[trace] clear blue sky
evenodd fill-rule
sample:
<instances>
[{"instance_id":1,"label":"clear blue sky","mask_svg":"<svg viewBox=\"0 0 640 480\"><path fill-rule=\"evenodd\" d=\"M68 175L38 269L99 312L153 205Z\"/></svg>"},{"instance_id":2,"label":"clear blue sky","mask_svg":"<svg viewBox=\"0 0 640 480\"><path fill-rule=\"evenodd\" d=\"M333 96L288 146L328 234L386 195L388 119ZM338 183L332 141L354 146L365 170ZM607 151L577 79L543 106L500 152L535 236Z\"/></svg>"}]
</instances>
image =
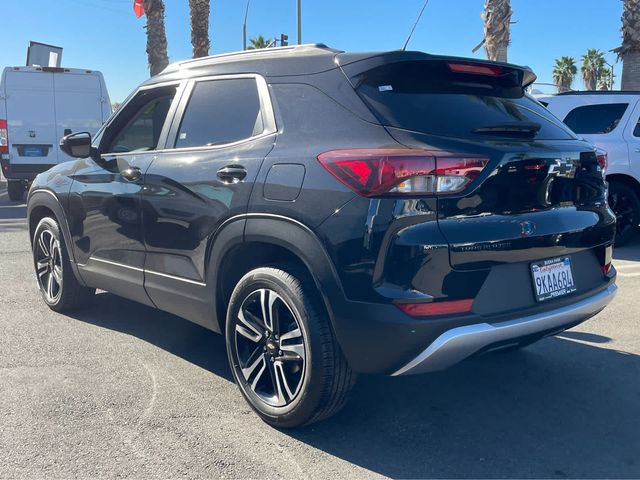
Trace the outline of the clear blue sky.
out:
<instances>
[{"instance_id":1,"label":"clear blue sky","mask_svg":"<svg viewBox=\"0 0 640 480\"><path fill-rule=\"evenodd\" d=\"M144 18L137 19L132 10L132 0L0 0L0 67L25 64L27 41L32 40L64 46L63 66L96 69L103 72L113 101L122 101L134 87L148 77ZM580 57L589 47L606 51L609 63L616 62L616 56L607 52L620 44L620 20L623 0L512 0L513 11L512 42L509 53L510 62L531 65L541 81L550 83L554 59L562 55ZM397 49L401 47L424 0L303 0L303 42L324 42L333 47L352 51ZM474 55L470 50L483 38L480 15L485 0L431 0L409 48L433 53L483 57L483 50ZM247 35L275 36L283 32L288 34L291 44L296 42L296 0L251 0ZM242 49L242 22L246 0L212 0L210 35L212 44L211 54ZM170 61L191 57L188 0L165 0ZM622 66L618 63L616 70L618 87ZM579 78L573 88L583 88Z\"/></svg>"}]
</instances>

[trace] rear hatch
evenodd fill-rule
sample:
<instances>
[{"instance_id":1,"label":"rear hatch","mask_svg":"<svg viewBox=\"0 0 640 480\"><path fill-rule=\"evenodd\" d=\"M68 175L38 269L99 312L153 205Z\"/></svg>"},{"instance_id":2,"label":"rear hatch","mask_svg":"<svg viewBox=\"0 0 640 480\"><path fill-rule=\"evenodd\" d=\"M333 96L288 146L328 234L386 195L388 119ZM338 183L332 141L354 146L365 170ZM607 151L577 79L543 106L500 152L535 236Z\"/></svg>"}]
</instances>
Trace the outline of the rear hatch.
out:
<instances>
[{"instance_id":1,"label":"rear hatch","mask_svg":"<svg viewBox=\"0 0 640 480\"><path fill-rule=\"evenodd\" d=\"M466 171L461 163L453 171L437 167L438 175L466 176L468 180L463 189L436 193L438 225L449 246L450 264L456 271L479 270L520 263L527 272L531 262L554 258L562 260L579 252L593 250L586 262L597 266L605 245L612 242L615 220L607 208L605 182L593 148L576 136L537 102L525 94L526 87L536 79L528 68L448 57L438 57L415 52L397 52L353 61L344 56L341 67L360 97L399 143L412 148L433 152L436 157L482 158L481 162L476 161L472 171Z\"/></svg>"}]
</instances>

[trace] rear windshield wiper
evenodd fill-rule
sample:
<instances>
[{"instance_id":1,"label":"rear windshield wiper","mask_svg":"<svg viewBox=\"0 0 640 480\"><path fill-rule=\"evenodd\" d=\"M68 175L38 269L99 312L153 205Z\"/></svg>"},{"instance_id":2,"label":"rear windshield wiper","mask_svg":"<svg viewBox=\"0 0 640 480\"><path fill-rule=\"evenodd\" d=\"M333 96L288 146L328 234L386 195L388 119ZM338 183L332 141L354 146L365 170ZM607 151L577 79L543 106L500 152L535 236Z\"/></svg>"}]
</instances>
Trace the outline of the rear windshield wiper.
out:
<instances>
[{"instance_id":1,"label":"rear windshield wiper","mask_svg":"<svg viewBox=\"0 0 640 480\"><path fill-rule=\"evenodd\" d=\"M488 126L477 128L471 131L472 133L486 135L491 135L513 137L535 137L541 128L540 124L532 122L519 122L517 123L510 123Z\"/></svg>"}]
</instances>

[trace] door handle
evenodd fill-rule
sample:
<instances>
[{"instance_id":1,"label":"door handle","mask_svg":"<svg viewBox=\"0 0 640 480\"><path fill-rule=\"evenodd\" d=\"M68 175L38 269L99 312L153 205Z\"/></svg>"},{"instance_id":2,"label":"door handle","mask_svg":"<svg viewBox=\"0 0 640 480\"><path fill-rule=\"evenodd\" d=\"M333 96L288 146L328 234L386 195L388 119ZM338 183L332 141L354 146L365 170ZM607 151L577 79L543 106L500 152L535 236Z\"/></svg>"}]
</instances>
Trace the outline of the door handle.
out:
<instances>
[{"instance_id":1,"label":"door handle","mask_svg":"<svg viewBox=\"0 0 640 480\"><path fill-rule=\"evenodd\" d=\"M246 177L247 173L246 169L242 166L238 165L228 165L221 168L217 172L217 176L222 180L227 183L236 183L243 180Z\"/></svg>"},{"instance_id":2,"label":"door handle","mask_svg":"<svg viewBox=\"0 0 640 480\"><path fill-rule=\"evenodd\" d=\"M129 167L125 169L120 172L121 176L126 180L130 182L134 182L140 179L142 175L140 168L133 166L134 167Z\"/></svg>"}]
</instances>

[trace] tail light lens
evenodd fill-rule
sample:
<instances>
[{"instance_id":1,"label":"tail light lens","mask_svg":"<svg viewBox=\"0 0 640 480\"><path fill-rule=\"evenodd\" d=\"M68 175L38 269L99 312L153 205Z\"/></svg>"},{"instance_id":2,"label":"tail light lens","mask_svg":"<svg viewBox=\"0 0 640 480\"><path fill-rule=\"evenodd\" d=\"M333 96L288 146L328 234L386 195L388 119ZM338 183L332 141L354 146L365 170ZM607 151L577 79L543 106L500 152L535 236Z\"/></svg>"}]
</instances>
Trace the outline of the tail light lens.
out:
<instances>
[{"instance_id":1,"label":"tail light lens","mask_svg":"<svg viewBox=\"0 0 640 480\"><path fill-rule=\"evenodd\" d=\"M608 163L608 155L606 151L599 149L597 149L596 154L597 161L603 172L603 174L606 170Z\"/></svg>"},{"instance_id":2,"label":"tail light lens","mask_svg":"<svg viewBox=\"0 0 640 480\"><path fill-rule=\"evenodd\" d=\"M0 154L8 154L9 152L8 136L7 121L0 118Z\"/></svg>"},{"instance_id":3,"label":"tail light lens","mask_svg":"<svg viewBox=\"0 0 640 480\"><path fill-rule=\"evenodd\" d=\"M360 195L367 197L389 196L444 195L459 193L475 180L488 163L488 158L469 155L458 155L450 153L411 149L353 149L328 151L318 156L319 162L342 183Z\"/></svg>"}]
</instances>

